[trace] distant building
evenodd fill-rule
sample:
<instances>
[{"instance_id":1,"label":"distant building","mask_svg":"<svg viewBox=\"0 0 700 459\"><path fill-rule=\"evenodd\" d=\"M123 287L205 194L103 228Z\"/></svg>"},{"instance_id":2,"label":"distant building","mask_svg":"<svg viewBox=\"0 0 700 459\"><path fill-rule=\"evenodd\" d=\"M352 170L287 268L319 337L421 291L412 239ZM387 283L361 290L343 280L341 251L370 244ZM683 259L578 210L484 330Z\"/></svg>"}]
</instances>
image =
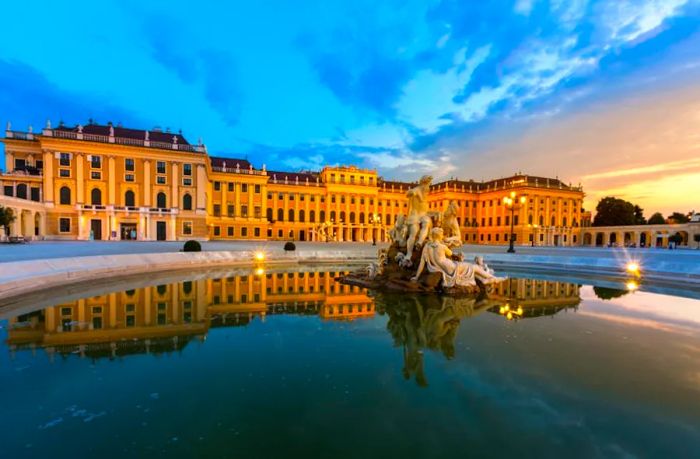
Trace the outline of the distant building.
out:
<instances>
[{"instance_id":1,"label":"distant building","mask_svg":"<svg viewBox=\"0 0 700 459\"><path fill-rule=\"evenodd\" d=\"M73 127L48 125L39 133L6 130L6 172L0 175L0 204L14 209L18 217L10 230L10 235L32 238L93 240L224 240L241 239L264 240L317 240L321 223L327 226L326 236L338 241L385 241L398 216L407 212L406 192L413 184L382 179L376 171L352 166L326 166L321 171L305 172L274 171L255 166L247 160L209 156L203 143L190 144L182 134L154 129L149 131L91 123ZM443 181L432 185L429 200L430 210L444 211L452 200L458 204L458 220L465 242L480 244L505 244L509 241L511 213L502 200L513 192L526 199L513 213L515 243L531 245L576 245L580 243L580 228L589 224L591 215L582 210L583 192L581 188L565 184L558 179L518 174L511 177L483 182L458 180Z\"/></svg>"}]
</instances>

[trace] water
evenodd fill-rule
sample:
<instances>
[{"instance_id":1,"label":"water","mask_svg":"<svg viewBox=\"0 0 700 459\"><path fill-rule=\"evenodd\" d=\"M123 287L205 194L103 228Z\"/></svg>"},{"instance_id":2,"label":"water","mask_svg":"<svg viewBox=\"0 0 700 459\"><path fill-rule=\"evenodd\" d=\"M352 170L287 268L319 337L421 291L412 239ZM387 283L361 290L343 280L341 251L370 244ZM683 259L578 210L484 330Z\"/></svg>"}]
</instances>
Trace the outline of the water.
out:
<instances>
[{"instance_id":1,"label":"water","mask_svg":"<svg viewBox=\"0 0 700 459\"><path fill-rule=\"evenodd\" d=\"M157 279L140 279L35 295L1 309L3 341L0 362L2 457L306 457L518 457L696 457L700 442L700 300L618 288L602 288L551 279L512 279L481 302L426 296L368 294L359 288L337 285L334 272L255 273L239 271L228 273L194 273Z\"/></svg>"}]
</instances>

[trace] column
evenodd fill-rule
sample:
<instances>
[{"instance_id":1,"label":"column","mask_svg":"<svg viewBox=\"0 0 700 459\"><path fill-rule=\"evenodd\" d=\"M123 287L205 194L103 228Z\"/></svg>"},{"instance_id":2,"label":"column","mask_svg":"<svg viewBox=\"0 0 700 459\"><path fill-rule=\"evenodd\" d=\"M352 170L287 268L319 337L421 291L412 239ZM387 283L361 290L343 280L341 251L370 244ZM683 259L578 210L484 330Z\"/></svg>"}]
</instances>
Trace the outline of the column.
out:
<instances>
[{"instance_id":1,"label":"column","mask_svg":"<svg viewBox=\"0 0 700 459\"><path fill-rule=\"evenodd\" d=\"M12 210L13 214L16 218L15 219L10 225L10 236L19 236L21 231L21 226L20 228L21 221L22 215L21 217L21 213L22 212L17 209L14 208L10 210Z\"/></svg>"},{"instance_id":2,"label":"column","mask_svg":"<svg viewBox=\"0 0 700 459\"><path fill-rule=\"evenodd\" d=\"M76 204L81 205L85 203L84 196L85 196L84 191L85 180L84 179L84 167L85 159L83 154L76 154L76 196L75 200Z\"/></svg>"},{"instance_id":3,"label":"column","mask_svg":"<svg viewBox=\"0 0 700 459\"><path fill-rule=\"evenodd\" d=\"M254 206L253 202L254 192L254 184L248 184L248 219L254 218L255 214L254 213Z\"/></svg>"},{"instance_id":4,"label":"column","mask_svg":"<svg viewBox=\"0 0 700 459\"><path fill-rule=\"evenodd\" d=\"M240 194L241 188L241 184L239 183L235 183L234 181L234 203L235 209L234 216L242 216L241 209L242 204Z\"/></svg>"},{"instance_id":5,"label":"column","mask_svg":"<svg viewBox=\"0 0 700 459\"><path fill-rule=\"evenodd\" d=\"M151 287L147 287L143 289L143 295L144 297L143 301L144 307L144 315L143 319L146 326L151 325L152 301L152 291Z\"/></svg>"},{"instance_id":6,"label":"column","mask_svg":"<svg viewBox=\"0 0 700 459\"><path fill-rule=\"evenodd\" d=\"M43 157L44 165L43 183L44 195L44 202L48 204L54 204L54 158L53 153L48 151L44 151Z\"/></svg>"},{"instance_id":7,"label":"column","mask_svg":"<svg viewBox=\"0 0 700 459\"><path fill-rule=\"evenodd\" d=\"M151 187L151 160L143 160L143 169L144 179L143 177L142 205L145 207L151 207L151 194L152 196Z\"/></svg>"},{"instance_id":8,"label":"column","mask_svg":"<svg viewBox=\"0 0 700 459\"><path fill-rule=\"evenodd\" d=\"M109 156L108 163L108 200L107 205L116 205L116 173L115 160L114 156Z\"/></svg>"},{"instance_id":9,"label":"column","mask_svg":"<svg viewBox=\"0 0 700 459\"><path fill-rule=\"evenodd\" d=\"M174 215L170 215L169 223L168 224L169 228L168 234L169 232L168 240L172 241L176 241L177 239L177 225L176 216Z\"/></svg>"},{"instance_id":10,"label":"column","mask_svg":"<svg viewBox=\"0 0 700 459\"><path fill-rule=\"evenodd\" d=\"M206 192L207 180L205 167L202 163L197 166L196 188L197 202L196 209L197 211L206 212Z\"/></svg>"},{"instance_id":11,"label":"column","mask_svg":"<svg viewBox=\"0 0 700 459\"><path fill-rule=\"evenodd\" d=\"M181 316L179 306L180 306L179 299L179 286L182 284L176 283L171 285L172 292L171 296L172 312L172 319L173 323L177 324L181 322Z\"/></svg>"},{"instance_id":12,"label":"column","mask_svg":"<svg viewBox=\"0 0 700 459\"><path fill-rule=\"evenodd\" d=\"M178 192L179 188L178 167L178 163L173 162L172 167L171 194L171 203L170 208L179 208L179 197Z\"/></svg>"},{"instance_id":13,"label":"column","mask_svg":"<svg viewBox=\"0 0 700 459\"><path fill-rule=\"evenodd\" d=\"M117 326L116 315L116 293L112 293L108 295L109 320L108 325L109 328L113 328Z\"/></svg>"}]
</instances>

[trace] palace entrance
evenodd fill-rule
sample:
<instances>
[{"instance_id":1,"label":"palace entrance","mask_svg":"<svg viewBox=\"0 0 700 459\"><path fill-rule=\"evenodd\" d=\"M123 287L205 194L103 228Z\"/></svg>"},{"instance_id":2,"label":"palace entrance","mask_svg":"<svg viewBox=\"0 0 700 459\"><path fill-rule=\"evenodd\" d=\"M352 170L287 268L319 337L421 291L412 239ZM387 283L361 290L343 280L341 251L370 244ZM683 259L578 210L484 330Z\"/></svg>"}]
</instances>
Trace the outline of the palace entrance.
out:
<instances>
[{"instance_id":1,"label":"palace entrance","mask_svg":"<svg viewBox=\"0 0 700 459\"><path fill-rule=\"evenodd\" d=\"M98 219L92 219L90 225L91 230L90 231L90 239L95 240L102 240L102 221Z\"/></svg>"},{"instance_id":2,"label":"palace entrance","mask_svg":"<svg viewBox=\"0 0 700 459\"><path fill-rule=\"evenodd\" d=\"M121 240L137 240L137 227L136 223L120 223L120 232Z\"/></svg>"}]
</instances>

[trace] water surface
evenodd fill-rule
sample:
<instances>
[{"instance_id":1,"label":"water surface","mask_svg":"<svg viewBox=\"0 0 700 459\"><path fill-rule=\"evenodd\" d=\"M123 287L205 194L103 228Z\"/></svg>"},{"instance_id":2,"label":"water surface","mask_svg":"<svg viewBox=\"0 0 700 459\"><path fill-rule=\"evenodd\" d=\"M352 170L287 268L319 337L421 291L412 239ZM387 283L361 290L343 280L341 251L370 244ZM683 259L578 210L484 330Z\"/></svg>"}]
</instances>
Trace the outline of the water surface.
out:
<instances>
[{"instance_id":1,"label":"water surface","mask_svg":"<svg viewBox=\"0 0 700 459\"><path fill-rule=\"evenodd\" d=\"M147 278L111 286L53 291L51 295L32 297L1 309L3 342L0 352L0 378L3 457L149 456L266 457L461 457L468 456L611 457L692 457L700 448L700 301L667 295L559 281L555 278L511 279L483 300L377 294L334 282L338 271L193 273L152 286Z\"/></svg>"}]
</instances>

